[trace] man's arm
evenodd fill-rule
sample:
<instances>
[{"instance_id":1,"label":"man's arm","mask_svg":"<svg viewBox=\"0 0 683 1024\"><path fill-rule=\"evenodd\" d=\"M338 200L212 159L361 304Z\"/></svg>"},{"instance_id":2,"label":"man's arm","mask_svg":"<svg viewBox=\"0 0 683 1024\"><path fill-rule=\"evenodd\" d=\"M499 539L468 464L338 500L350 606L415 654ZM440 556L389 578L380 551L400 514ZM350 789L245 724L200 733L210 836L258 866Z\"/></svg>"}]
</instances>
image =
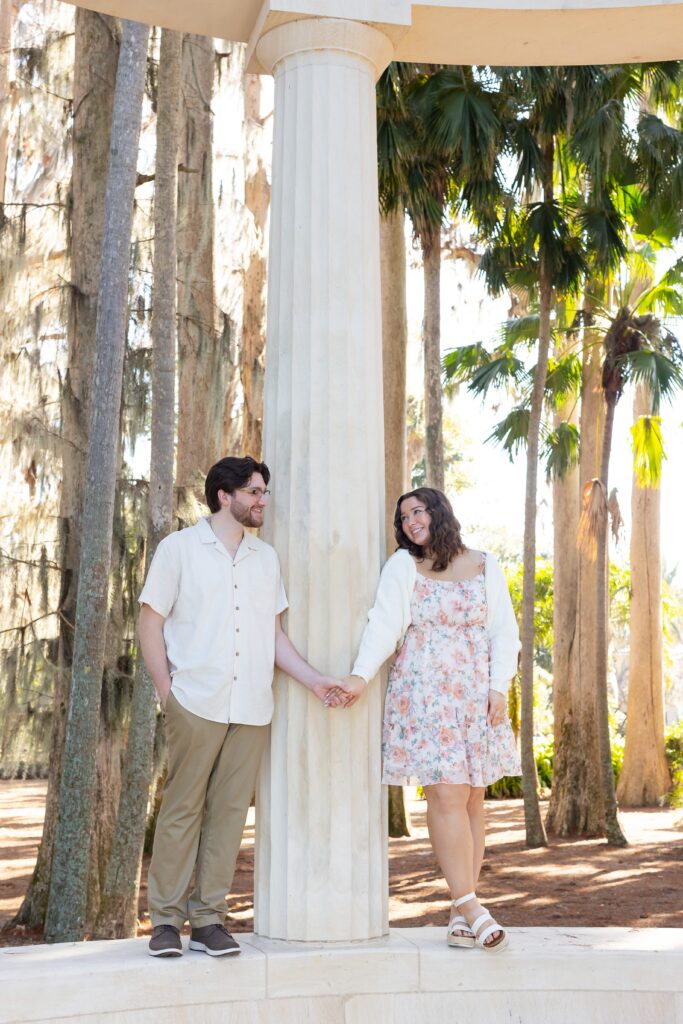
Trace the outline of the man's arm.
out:
<instances>
[{"instance_id":1,"label":"man's arm","mask_svg":"<svg viewBox=\"0 0 683 1024\"><path fill-rule=\"evenodd\" d=\"M316 694L320 700L328 706L335 706L342 701L334 697L333 690L344 688L340 680L328 675L323 675L310 665L299 653L283 630L279 613L275 618L275 663L278 668ZM330 695L328 700L325 698Z\"/></svg>"},{"instance_id":2,"label":"man's arm","mask_svg":"<svg viewBox=\"0 0 683 1024\"><path fill-rule=\"evenodd\" d=\"M165 708L172 681L169 671L166 649L163 633L165 618L145 603L141 606L138 625L138 632L140 647L144 661L153 683L161 704Z\"/></svg>"}]
</instances>

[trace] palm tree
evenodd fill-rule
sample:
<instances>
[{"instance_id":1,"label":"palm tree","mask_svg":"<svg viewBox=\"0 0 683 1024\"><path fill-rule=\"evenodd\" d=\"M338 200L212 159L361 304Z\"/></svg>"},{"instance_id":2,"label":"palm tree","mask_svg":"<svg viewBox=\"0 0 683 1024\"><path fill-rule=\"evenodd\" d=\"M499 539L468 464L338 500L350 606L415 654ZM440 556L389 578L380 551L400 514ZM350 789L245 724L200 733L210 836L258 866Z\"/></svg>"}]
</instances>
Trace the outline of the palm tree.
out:
<instances>
[{"instance_id":1,"label":"palm tree","mask_svg":"<svg viewBox=\"0 0 683 1024\"><path fill-rule=\"evenodd\" d=\"M680 271L678 264L667 278L645 292L631 305L626 304L639 282L631 281L622 297L625 301L614 316L606 315L607 325L603 340L602 385L605 413L600 473L585 489L579 535L584 547L593 552L597 568L596 588L595 656L598 702L598 721L606 835L611 845L624 845L625 839L618 822L616 797L610 752L607 692L607 577L608 515L608 476L615 409L628 381L645 388L651 397L651 413L656 417L663 399L669 399L683 387L683 356L678 341L651 311L658 308L681 310L680 296L671 286ZM655 437L650 429L650 448Z\"/></svg>"}]
</instances>

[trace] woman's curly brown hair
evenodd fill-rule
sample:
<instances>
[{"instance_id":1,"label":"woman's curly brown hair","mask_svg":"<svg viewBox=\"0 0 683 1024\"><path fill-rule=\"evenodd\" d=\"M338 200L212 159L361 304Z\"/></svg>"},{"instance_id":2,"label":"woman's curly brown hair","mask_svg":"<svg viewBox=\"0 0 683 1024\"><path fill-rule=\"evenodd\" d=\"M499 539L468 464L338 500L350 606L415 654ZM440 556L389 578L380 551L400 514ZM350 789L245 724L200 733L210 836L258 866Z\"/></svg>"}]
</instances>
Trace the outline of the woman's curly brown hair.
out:
<instances>
[{"instance_id":1,"label":"woman's curly brown hair","mask_svg":"<svg viewBox=\"0 0 683 1024\"><path fill-rule=\"evenodd\" d=\"M455 516L448 498L440 491L426 487L421 487L400 496L397 502L394 519L395 538L399 548L407 549L414 557L421 561L427 552L433 559L432 571L437 572L445 571L452 559L465 551L466 547L462 540L460 523ZM427 551L415 543L404 533L401 518L401 505L407 498L415 498L424 504L431 517L429 546Z\"/></svg>"}]
</instances>

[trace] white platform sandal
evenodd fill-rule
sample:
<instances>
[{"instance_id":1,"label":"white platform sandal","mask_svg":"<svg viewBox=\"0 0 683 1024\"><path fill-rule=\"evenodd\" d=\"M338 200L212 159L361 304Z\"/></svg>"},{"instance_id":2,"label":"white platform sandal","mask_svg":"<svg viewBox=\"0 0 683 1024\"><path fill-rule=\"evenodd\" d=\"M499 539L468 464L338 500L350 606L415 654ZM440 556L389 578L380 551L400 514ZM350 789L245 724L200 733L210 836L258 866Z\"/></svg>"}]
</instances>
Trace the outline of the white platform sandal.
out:
<instances>
[{"instance_id":1,"label":"white platform sandal","mask_svg":"<svg viewBox=\"0 0 683 1024\"><path fill-rule=\"evenodd\" d=\"M450 947L459 948L472 948L475 944L475 935L472 929L462 914L457 914L450 919L447 935L447 942ZM461 904L466 902L475 895L471 893L457 900L452 901L451 905L456 911ZM454 934L458 932L465 934Z\"/></svg>"},{"instance_id":2,"label":"white platform sandal","mask_svg":"<svg viewBox=\"0 0 683 1024\"><path fill-rule=\"evenodd\" d=\"M482 912L471 924L466 926L473 934L475 938L473 942L468 941L466 945L474 945L474 942L478 943L485 952L496 952L505 948L509 943L509 938L506 931L498 924L486 908L482 907ZM456 908L472 899L476 899L476 894L471 892L452 903ZM487 944L486 940L496 932L500 932L500 937L493 942ZM449 946L451 942L450 932L453 925L453 921L449 927ZM491 922L487 926L486 922Z\"/></svg>"}]
</instances>

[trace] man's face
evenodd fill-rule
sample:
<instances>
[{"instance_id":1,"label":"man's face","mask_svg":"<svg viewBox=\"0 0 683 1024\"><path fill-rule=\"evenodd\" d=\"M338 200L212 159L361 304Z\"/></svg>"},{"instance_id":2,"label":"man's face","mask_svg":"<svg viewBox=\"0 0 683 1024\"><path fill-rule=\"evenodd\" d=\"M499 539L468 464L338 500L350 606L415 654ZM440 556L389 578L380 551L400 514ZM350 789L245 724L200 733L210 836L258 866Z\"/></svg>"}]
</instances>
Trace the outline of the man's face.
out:
<instances>
[{"instance_id":1,"label":"man's face","mask_svg":"<svg viewBox=\"0 0 683 1024\"><path fill-rule=\"evenodd\" d=\"M235 520L244 526L258 528L262 526L265 507L270 493L267 489L264 479L260 473L254 473L246 484L242 487L237 489L231 496L230 511Z\"/></svg>"}]
</instances>

